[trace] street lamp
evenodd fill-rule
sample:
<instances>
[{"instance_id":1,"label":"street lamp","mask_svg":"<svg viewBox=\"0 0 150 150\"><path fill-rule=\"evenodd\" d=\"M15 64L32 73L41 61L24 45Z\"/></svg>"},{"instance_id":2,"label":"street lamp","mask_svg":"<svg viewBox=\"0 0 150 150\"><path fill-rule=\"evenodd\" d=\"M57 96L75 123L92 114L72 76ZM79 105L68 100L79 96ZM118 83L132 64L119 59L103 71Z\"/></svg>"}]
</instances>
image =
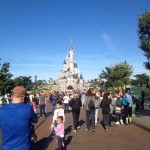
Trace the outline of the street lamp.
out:
<instances>
[{"instance_id":1,"label":"street lamp","mask_svg":"<svg viewBox=\"0 0 150 150\"><path fill-rule=\"evenodd\" d=\"M35 94L37 89L37 76L35 74L35 79L34 92L34 96L35 98Z\"/></svg>"}]
</instances>

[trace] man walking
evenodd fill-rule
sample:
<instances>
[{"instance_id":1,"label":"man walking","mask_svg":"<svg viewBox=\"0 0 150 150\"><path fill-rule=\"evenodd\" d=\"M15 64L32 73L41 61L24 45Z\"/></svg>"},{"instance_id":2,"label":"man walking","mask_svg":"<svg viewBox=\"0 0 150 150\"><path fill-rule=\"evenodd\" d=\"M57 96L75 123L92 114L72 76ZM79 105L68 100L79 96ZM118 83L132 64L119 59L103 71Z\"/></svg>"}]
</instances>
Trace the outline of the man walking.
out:
<instances>
[{"instance_id":1,"label":"man walking","mask_svg":"<svg viewBox=\"0 0 150 150\"><path fill-rule=\"evenodd\" d=\"M46 115L45 110L46 103L46 99L43 93L43 91L40 91L39 103L40 113L40 117L42 118L43 116L43 119Z\"/></svg>"}]
</instances>

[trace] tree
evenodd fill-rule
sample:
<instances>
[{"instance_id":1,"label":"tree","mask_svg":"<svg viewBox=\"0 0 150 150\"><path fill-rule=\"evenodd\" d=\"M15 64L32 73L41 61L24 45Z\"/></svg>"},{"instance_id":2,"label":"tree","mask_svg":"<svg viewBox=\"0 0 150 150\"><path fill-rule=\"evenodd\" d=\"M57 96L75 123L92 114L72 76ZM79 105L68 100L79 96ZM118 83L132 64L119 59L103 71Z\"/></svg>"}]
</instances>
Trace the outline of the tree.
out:
<instances>
[{"instance_id":1,"label":"tree","mask_svg":"<svg viewBox=\"0 0 150 150\"><path fill-rule=\"evenodd\" d=\"M144 52L145 57L147 58L147 62L144 63L145 68L149 70L150 70L150 11L146 11L148 12L145 12L138 17L138 30L139 42L139 46Z\"/></svg>"},{"instance_id":2,"label":"tree","mask_svg":"<svg viewBox=\"0 0 150 150\"><path fill-rule=\"evenodd\" d=\"M13 80L11 78L13 75L9 72L10 64L11 63L6 62L2 64L0 62L0 92L3 96L4 95L8 92L11 92L11 90L14 86Z\"/></svg>"},{"instance_id":3,"label":"tree","mask_svg":"<svg viewBox=\"0 0 150 150\"><path fill-rule=\"evenodd\" d=\"M148 87L149 77L149 76L144 73L142 74L138 74L133 76L137 79L132 79L130 83L133 85L142 86L143 84L147 85L145 86Z\"/></svg>"},{"instance_id":4,"label":"tree","mask_svg":"<svg viewBox=\"0 0 150 150\"><path fill-rule=\"evenodd\" d=\"M29 77L23 76L18 76L20 77L16 77L14 80L15 86L21 86L25 87L27 91L29 91L33 89L33 85L32 80L30 75Z\"/></svg>"},{"instance_id":5,"label":"tree","mask_svg":"<svg viewBox=\"0 0 150 150\"><path fill-rule=\"evenodd\" d=\"M132 66L125 62L122 62L110 67L106 67L106 69L105 67L106 71L103 70L101 74L99 75L100 79L105 79L106 85L109 87L123 87L125 85L129 84L130 78L131 75L133 71Z\"/></svg>"}]
</instances>

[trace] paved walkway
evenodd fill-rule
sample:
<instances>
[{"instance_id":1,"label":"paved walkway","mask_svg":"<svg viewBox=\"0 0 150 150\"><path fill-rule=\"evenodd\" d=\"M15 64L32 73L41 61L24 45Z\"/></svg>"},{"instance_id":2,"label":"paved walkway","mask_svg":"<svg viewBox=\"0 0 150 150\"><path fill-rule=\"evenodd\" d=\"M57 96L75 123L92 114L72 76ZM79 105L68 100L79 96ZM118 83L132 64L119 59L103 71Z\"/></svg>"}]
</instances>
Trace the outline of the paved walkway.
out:
<instances>
[{"instance_id":1,"label":"paved walkway","mask_svg":"<svg viewBox=\"0 0 150 150\"><path fill-rule=\"evenodd\" d=\"M113 127L109 127L109 131L107 132L104 130L100 123L99 124L94 133L91 131L85 131L86 127L85 122L85 111L81 109L80 120L81 128L77 133L73 133L72 120L72 114L67 112L66 116L65 129L66 136L65 137L65 141L66 149L69 150L108 150L112 149L117 150L149 150L150 146L150 132L143 130L142 126L139 127L134 125L115 125L115 122L113 122ZM55 136L49 129L50 125L52 121L52 117L50 112L51 108L51 104L48 104L47 109L48 116L45 118L39 119L38 123L35 125L36 133L38 137L38 141L35 144L35 150L55 150L57 147ZM149 110L147 110L143 112L139 112L137 116L132 119L137 126L136 121L141 121L146 126L150 125L150 119ZM99 122L101 121L102 117L101 113L101 109L99 109Z\"/></svg>"},{"instance_id":2,"label":"paved walkway","mask_svg":"<svg viewBox=\"0 0 150 150\"><path fill-rule=\"evenodd\" d=\"M148 108L144 109L146 110L140 110L137 112L136 113L136 117L133 117L133 123L138 126L150 132L150 109Z\"/></svg>"},{"instance_id":3,"label":"paved walkway","mask_svg":"<svg viewBox=\"0 0 150 150\"><path fill-rule=\"evenodd\" d=\"M119 150L149 150L150 144L150 140L149 142L150 136L150 132L148 132L137 126L133 125L127 125L129 126L123 125L115 125L115 122L113 122L113 127L110 127L108 132L105 132L105 131L101 125L102 124L99 124L94 133L91 131L85 131L86 127L85 122L85 111L81 109L80 121L81 125L81 129L76 133L73 132L72 121L72 114L70 113L66 114L65 131L66 135L65 137L65 141L66 149L69 150L108 150L112 149ZM35 150L55 150L57 147L55 136L49 129L49 127L52 121L52 116L50 115L45 119L44 123L39 126L36 131L36 133L38 136L38 141L35 145ZM99 119L101 120L102 118L101 113L101 109L99 109ZM39 121L44 120L43 118Z\"/></svg>"}]
</instances>

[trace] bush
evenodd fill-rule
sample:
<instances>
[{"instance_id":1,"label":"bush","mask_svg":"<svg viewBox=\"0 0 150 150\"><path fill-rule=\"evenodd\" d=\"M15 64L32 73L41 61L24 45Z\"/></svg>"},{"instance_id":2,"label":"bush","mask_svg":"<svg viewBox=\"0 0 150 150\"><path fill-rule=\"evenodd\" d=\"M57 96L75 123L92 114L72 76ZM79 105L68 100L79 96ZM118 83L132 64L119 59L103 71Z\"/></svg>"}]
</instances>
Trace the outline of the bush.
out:
<instances>
[{"instance_id":1,"label":"bush","mask_svg":"<svg viewBox=\"0 0 150 150\"><path fill-rule=\"evenodd\" d=\"M144 90L145 94L146 97L150 97L150 89L146 89Z\"/></svg>"}]
</instances>

